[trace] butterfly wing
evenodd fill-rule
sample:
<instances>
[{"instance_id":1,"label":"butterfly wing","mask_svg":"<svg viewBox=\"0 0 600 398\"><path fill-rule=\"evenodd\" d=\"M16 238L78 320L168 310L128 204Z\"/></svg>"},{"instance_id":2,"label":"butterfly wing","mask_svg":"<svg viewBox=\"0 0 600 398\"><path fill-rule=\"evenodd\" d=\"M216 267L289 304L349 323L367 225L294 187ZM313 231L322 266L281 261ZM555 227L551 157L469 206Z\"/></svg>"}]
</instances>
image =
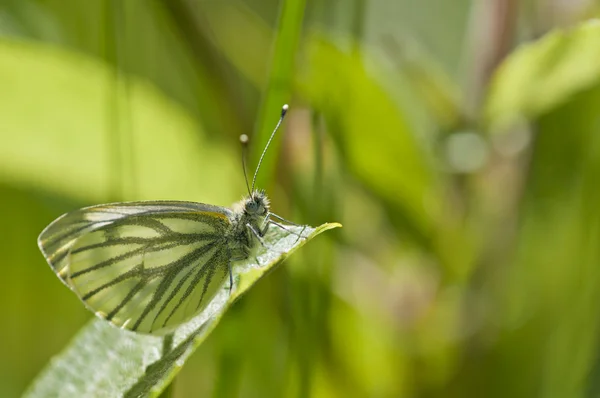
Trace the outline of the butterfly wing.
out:
<instances>
[{"instance_id":1,"label":"butterfly wing","mask_svg":"<svg viewBox=\"0 0 600 398\"><path fill-rule=\"evenodd\" d=\"M118 326L135 331L152 334L164 334L199 313L220 288L228 272L229 253L226 237L231 227L231 211L225 208L189 202L158 201L111 204L89 207L66 214L53 222L42 232L38 240L39 247L50 265L62 281L73 290L89 309Z\"/></svg>"}]
</instances>

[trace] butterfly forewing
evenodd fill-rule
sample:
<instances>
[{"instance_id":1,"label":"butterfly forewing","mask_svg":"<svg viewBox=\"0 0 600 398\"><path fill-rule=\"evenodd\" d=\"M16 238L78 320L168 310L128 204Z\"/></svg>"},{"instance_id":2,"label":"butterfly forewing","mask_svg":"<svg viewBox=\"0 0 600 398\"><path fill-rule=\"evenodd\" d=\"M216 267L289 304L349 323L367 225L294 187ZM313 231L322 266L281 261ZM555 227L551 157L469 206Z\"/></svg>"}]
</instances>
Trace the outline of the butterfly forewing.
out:
<instances>
[{"instance_id":1,"label":"butterfly forewing","mask_svg":"<svg viewBox=\"0 0 600 398\"><path fill-rule=\"evenodd\" d=\"M58 219L42 232L39 239L40 248L57 274L91 310L114 324L128 329L145 333L161 334L192 318L209 302L226 278L230 256L225 238L231 225L229 209L188 202L138 202L138 203L97 206L76 211Z\"/></svg>"}]
</instances>

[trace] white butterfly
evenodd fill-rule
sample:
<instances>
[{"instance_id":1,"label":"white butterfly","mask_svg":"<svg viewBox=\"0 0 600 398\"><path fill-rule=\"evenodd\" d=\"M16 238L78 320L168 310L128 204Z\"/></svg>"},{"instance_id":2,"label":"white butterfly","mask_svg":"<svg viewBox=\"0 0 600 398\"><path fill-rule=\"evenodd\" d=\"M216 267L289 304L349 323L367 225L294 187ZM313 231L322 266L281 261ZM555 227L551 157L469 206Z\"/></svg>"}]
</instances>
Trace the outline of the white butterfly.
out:
<instances>
[{"instance_id":1,"label":"white butterfly","mask_svg":"<svg viewBox=\"0 0 600 398\"><path fill-rule=\"evenodd\" d=\"M285 104L281 117L260 158L248 196L231 209L201 203L172 201L155 201L107 204L89 207L65 214L50 224L39 236L38 244L44 256L57 275L83 302L93 312L117 326L142 333L162 335L168 333L202 311L222 286L228 275L230 289L233 285L232 264L251 258L271 224L286 229L274 219L287 221L269 211L269 201L263 190L254 190L256 176L265 153L287 110Z\"/></svg>"}]
</instances>

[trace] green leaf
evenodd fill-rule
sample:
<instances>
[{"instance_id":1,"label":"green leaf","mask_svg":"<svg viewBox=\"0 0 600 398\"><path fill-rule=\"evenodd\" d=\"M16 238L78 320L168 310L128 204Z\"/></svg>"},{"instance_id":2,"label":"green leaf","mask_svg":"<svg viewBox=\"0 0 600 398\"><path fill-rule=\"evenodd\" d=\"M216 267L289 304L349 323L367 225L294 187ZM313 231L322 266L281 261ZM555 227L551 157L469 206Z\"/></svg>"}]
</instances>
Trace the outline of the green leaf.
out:
<instances>
[{"instance_id":1,"label":"green leaf","mask_svg":"<svg viewBox=\"0 0 600 398\"><path fill-rule=\"evenodd\" d=\"M102 319L94 319L78 334L64 351L52 360L48 367L42 372L25 393L25 397L74 396L122 396L126 397L157 396L164 390L179 371L189 356L206 338L216 326L227 309L257 281L309 240L327 230L341 226L334 223L315 228L307 227L289 227L290 232L272 227L265 240L268 250L262 248L257 255L258 264L254 261L234 269L234 287L231 295L225 285L203 312L189 322L179 327L173 334L163 338L138 334L116 328ZM302 239L295 235L302 232Z\"/></svg>"},{"instance_id":2,"label":"green leaf","mask_svg":"<svg viewBox=\"0 0 600 398\"><path fill-rule=\"evenodd\" d=\"M0 179L14 185L38 189L90 204L107 201L114 184L114 161L117 144L109 137L130 135L133 156L127 159L135 181L128 181L136 189L129 189L130 196L114 198L119 200L166 199L194 200L211 203L228 203L238 196L244 186L239 167L239 156L226 146L207 138L194 119L183 109L146 81L128 75L126 93L112 91L115 76L111 68L96 59L39 43L0 39L0 133L2 137L0 148ZM123 105L117 126L110 116L116 102ZM121 176L129 170L116 170ZM221 181L232 181L228 185Z\"/></svg>"},{"instance_id":3,"label":"green leaf","mask_svg":"<svg viewBox=\"0 0 600 398\"><path fill-rule=\"evenodd\" d=\"M402 218L401 223L419 239L430 239L440 216L441 204L439 200L440 182L432 161L412 119L401 102L393 98L386 88L386 79L391 78L376 62L370 62L374 58L367 48L358 48L352 51L345 51L342 46L325 35L316 33L308 40L306 65L298 79L299 90L310 104L324 115L330 129L342 150L348 167L357 179L375 193Z\"/></svg>"},{"instance_id":4,"label":"green leaf","mask_svg":"<svg viewBox=\"0 0 600 398\"><path fill-rule=\"evenodd\" d=\"M485 112L485 121L492 130L500 130L524 119L531 119L549 111L564 103L577 93L592 86L600 80L600 23L594 20L585 23L571 30L552 32L536 42L522 46L505 60L493 77Z\"/></svg>"}]
</instances>

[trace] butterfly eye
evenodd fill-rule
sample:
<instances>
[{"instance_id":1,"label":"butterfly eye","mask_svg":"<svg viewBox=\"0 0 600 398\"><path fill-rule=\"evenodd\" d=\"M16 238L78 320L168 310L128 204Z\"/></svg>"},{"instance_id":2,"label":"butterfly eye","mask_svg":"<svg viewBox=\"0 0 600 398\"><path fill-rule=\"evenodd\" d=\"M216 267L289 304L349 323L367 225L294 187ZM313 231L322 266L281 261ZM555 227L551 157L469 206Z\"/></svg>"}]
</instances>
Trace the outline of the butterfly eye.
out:
<instances>
[{"instance_id":1,"label":"butterfly eye","mask_svg":"<svg viewBox=\"0 0 600 398\"><path fill-rule=\"evenodd\" d=\"M251 200L246 203L246 211L250 213L256 213L258 209L258 203L255 203L257 202Z\"/></svg>"}]
</instances>

